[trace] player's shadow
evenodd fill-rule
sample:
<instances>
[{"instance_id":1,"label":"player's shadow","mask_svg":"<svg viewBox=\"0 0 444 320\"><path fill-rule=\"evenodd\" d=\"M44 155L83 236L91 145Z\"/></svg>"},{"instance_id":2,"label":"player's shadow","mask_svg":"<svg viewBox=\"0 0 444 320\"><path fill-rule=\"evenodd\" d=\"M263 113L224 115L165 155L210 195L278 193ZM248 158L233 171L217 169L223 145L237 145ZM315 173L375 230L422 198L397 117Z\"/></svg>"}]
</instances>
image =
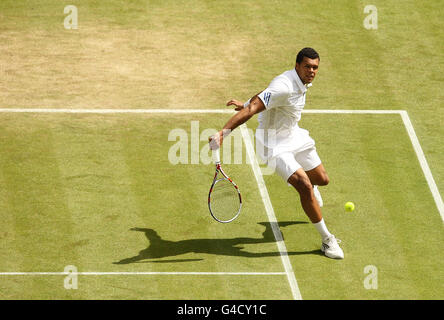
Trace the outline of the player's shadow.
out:
<instances>
[{"instance_id":1,"label":"player's shadow","mask_svg":"<svg viewBox=\"0 0 444 320\"><path fill-rule=\"evenodd\" d=\"M199 253L219 255L236 256L252 258L279 256L282 254L278 251L270 252L260 252L262 253L244 251L242 245L270 243L276 242L271 222L262 222L258 224L265 226L265 230L262 234L262 238L251 238L245 237L222 239L192 239L176 241L165 240L160 237L155 230L147 228L133 228L129 230L143 232L149 241L149 247L140 251L138 255L120 260L113 264L124 264L150 262L164 263L171 262L200 261L204 259L146 260L149 259L161 259L167 257L174 257L189 253ZM313 251L293 252L288 252L288 255L315 254L322 254L321 250L311 250ZM309 222L279 222L279 226L275 223L276 227L285 227L290 225L305 224Z\"/></svg>"}]
</instances>

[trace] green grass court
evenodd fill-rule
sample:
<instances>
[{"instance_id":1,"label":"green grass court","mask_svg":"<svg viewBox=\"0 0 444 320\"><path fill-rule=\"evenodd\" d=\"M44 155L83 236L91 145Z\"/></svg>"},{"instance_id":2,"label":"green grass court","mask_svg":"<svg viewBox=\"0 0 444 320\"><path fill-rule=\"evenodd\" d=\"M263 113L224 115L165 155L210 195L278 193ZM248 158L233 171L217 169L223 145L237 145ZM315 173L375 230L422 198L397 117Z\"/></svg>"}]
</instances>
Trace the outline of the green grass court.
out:
<instances>
[{"instance_id":1,"label":"green grass court","mask_svg":"<svg viewBox=\"0 0 444 320\"><path fill-rule=\"evenodd\" d=\"M312 45L321 55L320 70L307 97L306 110L404 110L408 113L439 192L444 191L442 86L443 80L442 1L423 3L412 1L373 1L378 10L378 30L366 30L362 25L366 1L141 1L75 1L63 4L59 1L45 0L29 2L1 1L0 14L0 108L99 109L223 109L228 98L248 99L282 71L292 68L297 50ZM191 137L191 121L199 121L199 131L222 127L230 115L203 113L115 113L105 114L0 112L0 299L293 299L294 297L257 182L243 145L242 164L228 164L224 167L240 187L244 202L240 218L227 225L219 224L209 216L206 197L215 170L212 164L171 164L167 156L174 143L167 138L172 129L182 129ZM352 114L304 113L299 126L309 130L332 182L320 189L324 200L323 214L329 228L342 242L346 259L337 262L321 255L319 236L303 212L297 194L276 175L263 176L302 299L443 299L443 221L400 114ZM70 3L79 8L79 30L65 30L63 8ZM66 290L64 268L71 264L80 272L99 274L79 274L77 289ZM366 266L377 267L377 289L365 288ZM353 213L344 212L344 202L353 201L357 206ZM247 123L248 129L257 127L256 117ZM187 154L191 162L191 140ZM200 141L199 152L207 142Z\"/></svg>"}]
</instances>

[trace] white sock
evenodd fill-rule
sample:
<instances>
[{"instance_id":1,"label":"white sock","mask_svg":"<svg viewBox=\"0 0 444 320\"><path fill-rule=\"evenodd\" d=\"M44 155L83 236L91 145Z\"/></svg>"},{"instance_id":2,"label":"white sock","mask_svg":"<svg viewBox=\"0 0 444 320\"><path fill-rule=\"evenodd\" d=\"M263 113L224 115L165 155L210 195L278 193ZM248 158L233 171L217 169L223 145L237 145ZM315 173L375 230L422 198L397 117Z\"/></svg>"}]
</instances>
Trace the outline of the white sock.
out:
<instances>
[{"instance_id":1,"label":"white sock","mask_svg":"<svg viewBox=\"0 0 444 320\"><path fill-rule=\"evenodd\" d=\"M323 241L326 238L331 236L331 234L328 230L323 219L317 223L313 223L313 224L318 231L322 238Z\"/></svg>"}]
</instances>

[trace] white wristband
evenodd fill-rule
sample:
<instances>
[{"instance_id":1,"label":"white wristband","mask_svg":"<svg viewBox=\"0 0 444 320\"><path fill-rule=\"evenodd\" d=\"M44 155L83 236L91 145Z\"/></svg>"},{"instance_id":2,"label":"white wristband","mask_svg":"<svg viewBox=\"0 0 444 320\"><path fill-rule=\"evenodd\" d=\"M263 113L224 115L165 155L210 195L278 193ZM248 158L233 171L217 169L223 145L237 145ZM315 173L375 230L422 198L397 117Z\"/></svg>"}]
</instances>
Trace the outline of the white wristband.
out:
<instances>
[{"instance_id":1,"label":"white wristband","mask_svg":"<svg viewBox=\"0 0 444 320\"><path fill-rule=\"evenodd\" d=\"M246 102L245 102L243 107L245 108L249 106L248 105L250 104L251 99L250 99Z\"/></svg>"}]
</instances>

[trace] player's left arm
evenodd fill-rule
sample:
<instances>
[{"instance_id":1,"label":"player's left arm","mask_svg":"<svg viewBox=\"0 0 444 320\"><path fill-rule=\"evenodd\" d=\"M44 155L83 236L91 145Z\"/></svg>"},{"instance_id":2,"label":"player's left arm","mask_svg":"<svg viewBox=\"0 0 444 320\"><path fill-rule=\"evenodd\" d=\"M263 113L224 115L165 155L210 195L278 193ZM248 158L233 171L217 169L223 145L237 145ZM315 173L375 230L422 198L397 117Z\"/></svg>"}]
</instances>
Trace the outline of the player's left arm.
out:
<instances>
[{"instance_id":1,"label":"player's left arm","mask_svg":"<svg viewBox=\"0 0 444 320\"><path fill-rule=\"evenodd\" d=\"M211 149L217 149L223 142L223 138L232 132L236 128L246 122L252 117L256 114L261 112L265 110L265 106L261 99L256 95L250 100L250 103L246 107L239 101L234 99L229 101L226 105L235 105L238 112L229 119L223 128L216 134L210 137L210 145Z\"/></svg>"},{"instance_id":2,"label":"player's left arm","mask_svg":"<svg viewBox=\"0 0 444 320\"><path fill-rule=\"evenodd\" d=\"M234 105L235 107L235 111L239 111L246 107L246 104L249 103L261 93L262 91L252 97L247 103L242 103L241 101L234 99L230 99L232 100L228 101L226 105L229 106Z\"/></svg>"},{"instance_id":3,"label":"player's left arm","mask_svg":"<svg viewBox=\"0 0 444 320\"><path fill-rule=\"evenodd\" d=\"M265 110L265 106L261 99L256 95L250 100L250 102L245 108L242 103L242 109L232 117L228 121L225 125L222 130L232 131L239 126L247 121L256 114L261 112ZM241 106L236 105L238 109ZM230 102L226 104L230 106Z\"/></svg>"},{"instance_id":4,"label":"player's left arm","mask_svg":"<svg viewBox=\"0 0 444 320\"><path fill-rule=\"evenodd\" d=\"M250 101L244 104L237 100L230 100L226 105L234 105L239 112L229 119L221 131L209 138L210 142L210 148L214 150L218 148L223 143L223 138L232 132L236 128L249 120L252 116L265 110L266 109L272 108L283 104L288 97L289 93L289 86L285 79L281 77L275 77L266 90L262 91L249 100Z\"/></svg>"}]
</instances>

